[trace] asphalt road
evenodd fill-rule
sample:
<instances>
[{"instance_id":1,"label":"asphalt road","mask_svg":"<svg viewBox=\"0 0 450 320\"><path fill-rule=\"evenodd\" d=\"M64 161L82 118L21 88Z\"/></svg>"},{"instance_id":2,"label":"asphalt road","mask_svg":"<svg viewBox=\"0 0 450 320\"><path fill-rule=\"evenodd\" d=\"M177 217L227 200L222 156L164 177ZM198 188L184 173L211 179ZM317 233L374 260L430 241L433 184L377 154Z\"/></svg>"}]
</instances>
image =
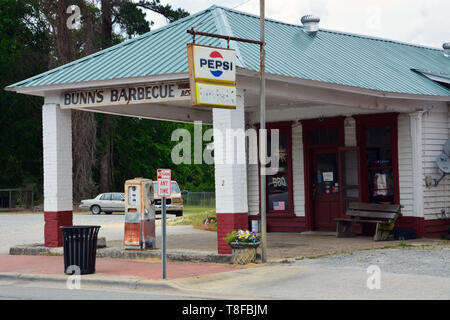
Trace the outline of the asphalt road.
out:
<instances>
[{"instance_id":1,"label":"asphalt road","mask_svg":"<svg viewBox=\"0 0 450 320\"><path fill-rule=\"evenodd\" d=\"M44 218L43 214L0 214L0 254L9 254L9 248L16 245L32 244L39 243L44 243ZM119 214L107 215L73 214L73 225L100 225L99 237L106 237L107 241L123 239L124 225L124 214ZM167 227L167 234L182 234L192 232L192 227L188 226ZM158 236L161 228L155 228ZM168 215L168 219L176 216L174 215Z\"/></svg>"},{"instance_id":2,"label":"asphalt road","mask_svg":"<svg viewBox=\"0 0 450 320\"><path fill-rule=\"evenodd\" d=\"M185 295L173 293L165 293L154 291L141 291L125 289L101 288L102 287L92 288L83 287L79 290L70 290L61 285L51 285L40 283L31 283L27 284L10 282L0 282L0 300L187 300L194 299L198 300L207 298L200 296Z\"/></svg>"},{"instance_id":3,"label":"asphalt road","mask_svg":"<svg viewBox=\"0 0 450 320\"><path fill-rule=\"evenodd\" d=\"M81 282L82 290L70 290L66 288L65 283L33 282L18 279L16 280L0 280L0 299L42 299L46 300L59 299L107 300L160 299L166 300L191 299L220 299L247 300L264 299L301 300L305 299L320 300L437 300L450 300L450 276L448 270L448 262L450 258L450 250L448 248L431 250L413 249L402 250L396 249L372 250L312 259L306 259L284 264L271 264L259 267L252 267L224 273L204 276L167 280L172 285L172 289L141 288L136 290L122 287L99 287ZM379 271L378 287L371 279L374 274L368 270L375 265Z\"/></svg>"}]
</instances>

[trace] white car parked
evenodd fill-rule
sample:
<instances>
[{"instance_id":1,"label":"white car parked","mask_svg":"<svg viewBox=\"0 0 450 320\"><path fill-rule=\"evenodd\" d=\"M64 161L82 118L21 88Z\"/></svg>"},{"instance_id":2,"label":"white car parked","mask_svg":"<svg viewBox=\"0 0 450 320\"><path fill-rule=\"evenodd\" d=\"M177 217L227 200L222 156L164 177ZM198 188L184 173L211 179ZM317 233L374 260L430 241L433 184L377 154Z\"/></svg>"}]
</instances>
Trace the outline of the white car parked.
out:
<instances>
[{"instance_id":1,"label":"white car parked","mask_svg":"<svg viewBox=\"0 0 450 320\"><path fill-rule=\"evenodd\" d=\"M90 210L92 214L96 215L102 213L100 212L105 212L105 214L112 214L112 212L124 212L125 208L125 198L124 193L103 193L92 199L82 200L79 206L79 210Z\"/></svg>"}]
</instances>

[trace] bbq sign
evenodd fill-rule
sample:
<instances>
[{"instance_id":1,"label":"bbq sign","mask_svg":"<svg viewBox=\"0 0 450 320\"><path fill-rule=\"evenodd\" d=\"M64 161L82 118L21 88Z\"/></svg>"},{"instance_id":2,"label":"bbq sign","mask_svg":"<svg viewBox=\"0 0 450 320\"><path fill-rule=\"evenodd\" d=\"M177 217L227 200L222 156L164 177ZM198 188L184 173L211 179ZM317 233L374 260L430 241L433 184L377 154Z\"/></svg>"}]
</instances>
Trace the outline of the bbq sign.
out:
<instances>
[{"instance_id":1,"label":"bbq sign","mask_svg":"<svg viewBox=\"0 0 450 320\"><path fill-rule=\"evenodd\" d=\"M191 93L192 103L195 106L204 106L228 108L236 108L236 54L234 50L212 47L188 44L188 57L190 77L190 87L193 89Z\"/></svg>"},{"instance_id":2,"label":"bbq sign","mask_svg":"<svg viewBox=\"0 0 450 320\"><path fill-rule=\"evenodd\" d=\"M61 97L61 108L72 108L97 107L115 105L126 105L146 103L164 103L187 100L191 100L189 83L184 83L155 83L132 86L111 88L101 88L89 90L85 90L68 92L64 92Z\"/></svg>"}]
</instances>

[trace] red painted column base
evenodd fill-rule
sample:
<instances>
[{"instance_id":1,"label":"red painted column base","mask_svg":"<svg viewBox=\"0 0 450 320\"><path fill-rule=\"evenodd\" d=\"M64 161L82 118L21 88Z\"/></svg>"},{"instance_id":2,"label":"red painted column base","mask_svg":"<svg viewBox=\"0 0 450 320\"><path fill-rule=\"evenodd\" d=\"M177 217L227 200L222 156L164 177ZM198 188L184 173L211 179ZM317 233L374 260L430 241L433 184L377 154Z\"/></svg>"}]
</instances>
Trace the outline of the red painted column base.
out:
<instances>
[{"instance_id":1,"label":"red painted column base","mask_svg":"<svg viewBox=\"0 0 450 320\"><path fill-rule=\"evenodd\" d=\"M45 222L44 231L45 247L59 247L63 246L62 235L60 228L62 226L70 226L74 223L72 221L73 216L72 211L60 211L56 212L44 212L44 220Z\"/></svg>"},{"instance_id":2,"label":"red painted column base","mask_svg":"<svg viewBox=\"0 0 450 320\"><path fill-rule=\"evenodd\" d=\"M219 213L215 216L217 216L217 230L218 252L220 254L231 254L231 249L229 245L223 239L226 235L234 230L242 229L247 231L248 227L248 213Z\"/></svg>"}]
</instances>

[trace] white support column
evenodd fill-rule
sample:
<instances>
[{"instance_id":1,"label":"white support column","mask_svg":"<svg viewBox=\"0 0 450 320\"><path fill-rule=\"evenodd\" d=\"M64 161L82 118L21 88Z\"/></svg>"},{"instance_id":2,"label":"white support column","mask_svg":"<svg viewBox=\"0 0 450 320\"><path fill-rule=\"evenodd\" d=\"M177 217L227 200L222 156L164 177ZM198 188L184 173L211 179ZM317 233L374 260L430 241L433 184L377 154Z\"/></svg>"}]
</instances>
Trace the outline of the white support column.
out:
<instances>
[{"instance_id":1,"label":"white support column","mask_svg":"<svg viewBox=\"0 0 450 320\"><path fill-rule=\"evenodd\" d=\"M247 174L245 132L244 93L242 89L237 90L237 106L235 110L217 109L213 109L214 146L216 209L218 224L218 249L219 253L231 253L231 249L223 240L227 233L240 228L248 228Z\"/></svg>"},{"instance_id":2,"label":"white support column","mask_svg":"<svg viewBox=\"0 0 450 320\"><path fill-rule=\"evenodd\" d=\"M62 110L58 104L52 103L45 103L42 109L43 135L43 154L44 176L44 203L45 225L44 233L46 246L54 247L62 245L61 233L58 227L66 225L72 225L72 212L73 208L72 195L72 137L71 110Z\"/></svg>"},{"instance_id":3,"label":"white support column","mask_svg":"<svg viewBox=\"0 0 450 320\"><path fill-rule=\"evenodd\" d=\"M414 217L423 218L424 216L424 203L423 180L423 165L422 161L423 159L422 136L422 119L423 111L418 112L410 113L410 127L411 133L412 155L412 162L413 184L413 213Z\"/></svg>"}]
</instances>

